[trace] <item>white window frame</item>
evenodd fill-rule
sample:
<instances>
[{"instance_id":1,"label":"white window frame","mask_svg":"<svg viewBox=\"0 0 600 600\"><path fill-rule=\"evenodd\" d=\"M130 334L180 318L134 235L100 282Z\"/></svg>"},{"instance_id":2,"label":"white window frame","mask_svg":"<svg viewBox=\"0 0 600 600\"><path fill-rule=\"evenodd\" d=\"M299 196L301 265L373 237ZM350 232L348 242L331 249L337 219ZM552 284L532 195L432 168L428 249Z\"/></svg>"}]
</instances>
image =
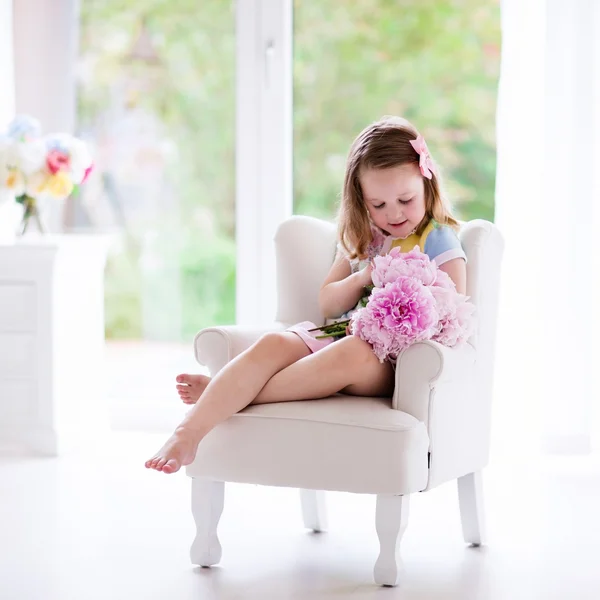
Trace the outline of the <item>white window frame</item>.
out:
<instances>
[{"instance_id":1,"label":"white window frame","mask_svg":"<svg viewBox=\"0 0 600 600\"><path fill-rule=\"evenodd\" d=\"M272 322L275 318L276 300L274 237L278 225L293 214L292 157L293 136L292 125L292 22L293 0L238 0L236 7L236 248L236 322L241 325Z\"/></svg>"}]
</instances>

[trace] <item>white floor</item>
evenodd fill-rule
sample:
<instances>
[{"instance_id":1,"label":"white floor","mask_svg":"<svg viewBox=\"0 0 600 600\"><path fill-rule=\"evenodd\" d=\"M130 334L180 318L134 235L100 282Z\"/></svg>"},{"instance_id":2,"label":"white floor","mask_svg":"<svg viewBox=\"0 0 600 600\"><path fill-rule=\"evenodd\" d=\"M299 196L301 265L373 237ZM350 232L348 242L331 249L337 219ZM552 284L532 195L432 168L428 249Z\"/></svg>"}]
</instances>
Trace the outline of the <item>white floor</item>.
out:
<instances>
[{"instance_id":1,"label":"white floor","mask_svg":"<svg viewBox=\"0 0 600 600\"><path fill-rule=\"evenodd\" d=\"M377 588L370 577L377 552L373 497L330 493L330 532L318 536L302 530L297 491L230 484L226 489L226 503L219 534L224 548L223 564L208 571L189 564L188 551L194 532L189 506L189 479L183 474L168 476L144 470L142 461L159 445L163 434L112 433L106 444L57 459L0 458L0 599L5 600L201 600L372 599L435 600L598 600L600 594L600 461L596 457L543 459L517 464L492 464L486 474L489 544L477 550L462 544L455 487L451 484L412 498L411 515L403 543L406 577L399 588Z\"/></svg>"},{"instance_id":2,"label":"white floor","mask_svg":"<svg viewBox=\"0 0 600 600\"><path fill-rule=\"evenodd\" d=\"M195 361L192 344L143 341L107 341L105 355L107 380L105 384L111 428L116 430L161 432L167 432L173 429L181 418L182 413L175 390L175 377L180 372L207 373L206 369Z\"/></svg>"},{"instance_id":3,"label":"white floor","mask_svg":"<svg viewBox=\"0 0 600 600\"><path fill-rule=\"evenodd\" d=\"M189 564L188 551L195 531L189 508L190 480L183 474L168 476L145 470L142 465L187 410L175 399L173 378L178 371L198 370L188 345L107 343L107 407L113 429L104 443L74 451L59 459L0 457L0 600L242 600L398 599L407 600L600 600L600 456L538 458L531 449L535 445L523 419L515 422L509 400L513 394L508 383L500 387L494 423L493 461L485 475L489 543L481 549L468 548L462 543L455 486L450 484L428 493L412 496L410 522L402 544L405 567L405 578L399 588L377 588L372 582L372 570L378 551L374 522L374 497L329 493L330 532L318 536L302 529L297 490L227 485L225 509L219 531L224 550L222 565L206 571Z\"/></svg>"}]
</instances>

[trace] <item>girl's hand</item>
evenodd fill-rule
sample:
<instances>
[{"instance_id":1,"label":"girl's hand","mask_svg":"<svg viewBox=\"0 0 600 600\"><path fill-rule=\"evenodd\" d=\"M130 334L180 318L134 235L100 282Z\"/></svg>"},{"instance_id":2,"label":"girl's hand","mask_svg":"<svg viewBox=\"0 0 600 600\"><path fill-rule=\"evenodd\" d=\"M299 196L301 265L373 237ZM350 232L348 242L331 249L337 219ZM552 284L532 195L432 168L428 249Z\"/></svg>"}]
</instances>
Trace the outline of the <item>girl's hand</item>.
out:
<instances>
[{"instance_id":1,"label":"girl's hand","mask_svg":"<svg viewBox=\"0 0 600 600\"><path fill-rule=\"evenodd\" d=\"M373 260L361 272L361 282L364 288L373 284L372 279Z\"/></svg>"}]
</instances>

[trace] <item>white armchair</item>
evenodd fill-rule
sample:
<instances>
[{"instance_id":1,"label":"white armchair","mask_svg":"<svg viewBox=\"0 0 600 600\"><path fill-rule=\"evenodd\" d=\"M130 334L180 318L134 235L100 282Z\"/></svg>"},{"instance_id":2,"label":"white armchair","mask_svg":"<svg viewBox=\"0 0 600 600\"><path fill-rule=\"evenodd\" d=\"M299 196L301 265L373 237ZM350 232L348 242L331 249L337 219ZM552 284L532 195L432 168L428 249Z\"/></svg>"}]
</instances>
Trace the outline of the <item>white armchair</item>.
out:
<instances>
[{"instance_id":1,"label":"white armchair","mask_svg":"<svg viewBox=\"0 0 600 600\"><path fill-rule=\"evenodd\" d=\"M414 344L398 358L394 398L350 398L340 394L323 400L251 405L214 429L201 443L195 460L186 470L192 481L192 510L198 530L190 551L192 562L206 567L218 563L222 554L216 531L224 500L224 481L300 488L304 525L317 532L326 528L324 490L376 494L376 528L380 542L380 554L373 573L377 584L397 585L400 568L399 542L407 523L409 494L426 491L447 481L457 479L464 538L467 543L480 545L484 535L481 471L488 463L495 332L503 240L494 224L477 219L462 225L460 238L468 259L468 293L478 308L478 329L468 345L460 349L449 349L431 341ZM324 322L317 301L319 288L333 261L335 250L335 225L314 218L295 216L280 225L276 238L278 293L277 322L268 328L215 327L202 330L195 339L196 360L208 367L212 375L259 338L266 330L280 330L297 321Z\"/></svg>"}]
</instances>

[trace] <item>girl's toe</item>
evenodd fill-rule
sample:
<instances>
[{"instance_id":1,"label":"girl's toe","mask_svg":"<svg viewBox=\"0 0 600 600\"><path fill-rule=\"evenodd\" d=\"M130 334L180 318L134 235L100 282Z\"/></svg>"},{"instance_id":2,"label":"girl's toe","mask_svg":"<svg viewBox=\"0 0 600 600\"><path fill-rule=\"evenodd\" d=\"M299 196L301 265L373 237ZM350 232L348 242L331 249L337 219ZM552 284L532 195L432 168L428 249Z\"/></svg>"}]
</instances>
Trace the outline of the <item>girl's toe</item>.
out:
<instances>
[{"instance_id":1,"label":"girl's toe","mask_svg":"<svg viewBox=\"0 0 600 600\"><path fill-rule=\"evenodd\" d=\"M175 459L170 459L165 465L163 469L163 472L168 473L168 474L173 473L179 470L179 464L177 460Z\"/></svg>"}]
</instances>

